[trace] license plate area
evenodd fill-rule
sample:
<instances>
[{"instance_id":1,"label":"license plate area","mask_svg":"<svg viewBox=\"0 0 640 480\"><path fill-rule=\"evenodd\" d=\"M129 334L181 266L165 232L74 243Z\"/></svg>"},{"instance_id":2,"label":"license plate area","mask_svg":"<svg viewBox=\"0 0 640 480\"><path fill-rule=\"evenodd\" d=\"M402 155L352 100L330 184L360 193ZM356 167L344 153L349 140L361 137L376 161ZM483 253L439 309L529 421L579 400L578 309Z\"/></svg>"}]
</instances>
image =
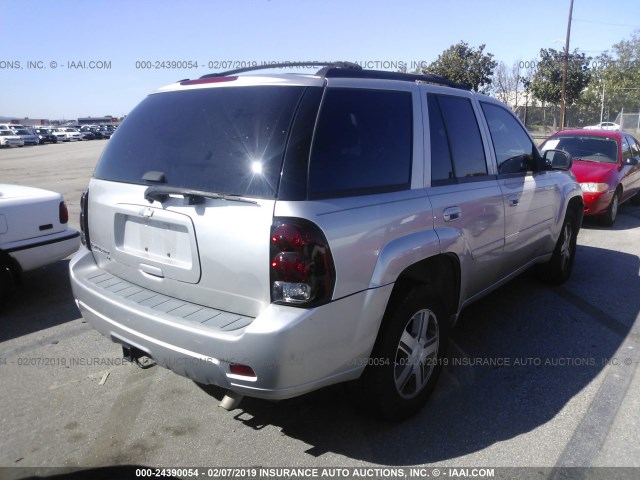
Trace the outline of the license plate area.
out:
<instances>
[{"instance_id":1,"label":"license plate area","mask_svg":"<svg viewBox=\"0 0 640 480\"><path fill-rule=\"evenodd\" d=\"M188 229L183 225L178 225L167 222L125 216L123 220L124 223L122 241L117 244L122 250L143 258L167 265L173 265L185 268L191 268L193 261Z\"/></svg>"},{"instance_id":2,"label":"license plate area","mask_svg":"<svg viewBox=\"0 0 640 480\"><path fill-rule=\"evenodd\" d=\"M145 273L159 272L158 278L168 278L191 283L197 283L200 277L200 266L197 246L193 223L187 215L169 211L136 206L120 206L114 217L114 244L113 259L125 265Z\"/></svg>"}]
</instances>

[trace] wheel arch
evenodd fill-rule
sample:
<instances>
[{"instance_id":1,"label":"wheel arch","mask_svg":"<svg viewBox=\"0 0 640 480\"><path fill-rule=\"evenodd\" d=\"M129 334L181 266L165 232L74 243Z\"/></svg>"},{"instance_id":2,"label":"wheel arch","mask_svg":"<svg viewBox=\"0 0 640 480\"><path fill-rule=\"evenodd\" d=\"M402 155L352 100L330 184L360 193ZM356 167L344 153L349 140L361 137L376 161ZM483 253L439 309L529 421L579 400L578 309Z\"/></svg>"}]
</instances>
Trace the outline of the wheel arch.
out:
<instances>
[{"instance_id":1,"label":"wheel arch","mask_svg":"<svg viewBox=\"0 0 640 480\"><path fill-rule=\"evenodd\" d=\"M21 281L22 275L22 269L17 261L6 252L0 248L0 268L4 267L8 268L12 275L14 283L18 285Z\"/></svg>"},{"instance_id":2,"label":"wheel arch","mask_svg":"<svg viewBox=\"0 0 640 480\"><path fill-rule=\"evenodd\" d=\"M580 227L584 216L584 202L582 196L575 196L569 200L567 207L567 212L572 210L576 216L577 226Z\"/></svg>"},{"instance_id":3,"label":"wheel arch","mask_svg":"<svg viewBox=\"0 0 640 480\"><path fill-rule=\"evenodd\" d=\"M460 260L454 254L439 254L421 260L405 268L397 278L390 296L384 318L388 317L387 313L391 312L406 296L410 291L419 286L427 285L442 302L449 318L450 326L454 324L459 307L461 284Z\"/></svg>"}]
</instances>

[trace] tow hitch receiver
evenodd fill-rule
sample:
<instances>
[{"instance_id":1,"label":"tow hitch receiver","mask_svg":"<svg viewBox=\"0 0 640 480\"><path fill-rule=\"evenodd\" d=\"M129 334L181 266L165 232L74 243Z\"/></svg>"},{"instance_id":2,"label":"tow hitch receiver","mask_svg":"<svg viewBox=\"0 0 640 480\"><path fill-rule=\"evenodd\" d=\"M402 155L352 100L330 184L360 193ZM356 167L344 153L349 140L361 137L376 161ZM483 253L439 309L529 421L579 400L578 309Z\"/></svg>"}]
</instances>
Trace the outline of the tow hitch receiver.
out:
<instances>
[{"instance_id":1,"label":"tow hitch receiver","mask_svg":"<svg viewBox=\"0 0 640 480\"><path fill-rule=\"evenodd\" d=\"M127 345L122 345L123 354L123 358L128 361L132 363L136 363L139 368L144 369L154 366L156 363L148 354L137 348Z\"/></svg>"}]
</instances>

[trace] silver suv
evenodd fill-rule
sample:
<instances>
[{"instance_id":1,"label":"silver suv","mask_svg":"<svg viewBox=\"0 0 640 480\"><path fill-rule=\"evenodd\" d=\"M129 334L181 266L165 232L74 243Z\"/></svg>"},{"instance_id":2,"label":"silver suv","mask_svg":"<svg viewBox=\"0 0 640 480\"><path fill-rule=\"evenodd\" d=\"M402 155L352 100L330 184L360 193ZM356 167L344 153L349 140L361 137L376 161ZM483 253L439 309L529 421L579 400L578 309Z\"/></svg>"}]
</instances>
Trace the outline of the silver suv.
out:
<instances>
[{"instance_id":1,"label":"silver suv","mask_svg":"<svg viewBox=\"0 0 640 480\"><path fill-rule=\"evenodd\" d=\"M223 403L231 409L243 395L282 400L338 382L355 381L381 416L400 419L419 410L436 383L446 351L448 331L464 307L535 264L544 278L559 283L570 277L583 210L582 191L568 170L572 159L564 152L549 150L542 157L522 124L502 103L435 76L363 70L351 63L327 65L315 74L243 75L246 70L207 75L199 79L179 81L150 95L131 112L105 148L82 202L83 247L70 264L73 292L83 316L98 330L123 347L127 359L149 357L159 364L203 384L216 384L229 392Z\"/></svg>"}]
</instances>

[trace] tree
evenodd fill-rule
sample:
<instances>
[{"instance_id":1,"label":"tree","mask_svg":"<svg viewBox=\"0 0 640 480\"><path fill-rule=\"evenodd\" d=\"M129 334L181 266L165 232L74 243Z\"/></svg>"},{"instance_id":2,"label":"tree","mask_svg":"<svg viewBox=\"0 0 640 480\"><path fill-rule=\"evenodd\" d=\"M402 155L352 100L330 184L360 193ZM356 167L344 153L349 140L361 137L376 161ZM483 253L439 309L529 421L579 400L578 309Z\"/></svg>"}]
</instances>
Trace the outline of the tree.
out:
<instances>
[{"instance_id":1,"label":"tree","mask_svg":"<svg viewBox=\"0 0 640 480\"><path fill-rule=\"evenodd\" d=\"M562 85L564 58L564 52L549 48L540 50L540 56L534 77L526 86L536 99L556 105L560 104L562 97ZM590 82L591 76L588 66L591 58L576 50L568 55L566 89L565 97L567 106L573 105Z\"/></svg>"},{"instance_id":2,"label":"tree","mask_svg":"<svg viewBox=\"0 0 640 480\"><path fill-rule=\"evenodd\" d=\"M521 66L524 62L517 60L510 69L504 62L500 62L497 67L493 76L492 83L494 92L496 97L516 110L520 104L523 96L523 92L520 88L523 79L521 75Z\"/></svg>"},{"instance_id":3,"label":"tree","mask_svg":"<svg viewBox=\"0 0 640 480\"><path fill-rule=\"evenodd\" d=\"M638 81L640 77L640 30L636 30L632 35L630 40L624 40L612 46L612 54L605 52L596 59L595 66L602 68L601 77L605 90L605 105L613 112L618 112L623 108L628 111L640 109L640 85Z\"/></svg>"},{"instance_id":4,"label":"tree","mask_svg":"<svg viewBox=\"0 0 640 480\"><path fill-rule=\"evenodd\" d=\"M493 54L484 52L485 45L483 44L476 49L461 41L457 44L451 46L440 55L437 60L433 62L421 71L442 76L452 81L466 85L475 91L479 91L486 92L491 84L493 71L497 67L497 62L493 60Z\"/></svg>"},{"instance_id":5,"label":"tree","mask_svg":"<svg viewBox=\"0 0 640 480\"><path fill-rule=\"evenodd\" d=\"M631 40L624 40L614 45L611 52L607 51L596 57L589 64L591 79L588 86L582 93L576 105L575 113L572 113L576 124L585 124L596 123L600 121L615 121L618 114L623 110L627 112L637 112L640 108L640 86L637 80L640 76L640 29L632 34Z\"/></svg>"}]
</instances>

